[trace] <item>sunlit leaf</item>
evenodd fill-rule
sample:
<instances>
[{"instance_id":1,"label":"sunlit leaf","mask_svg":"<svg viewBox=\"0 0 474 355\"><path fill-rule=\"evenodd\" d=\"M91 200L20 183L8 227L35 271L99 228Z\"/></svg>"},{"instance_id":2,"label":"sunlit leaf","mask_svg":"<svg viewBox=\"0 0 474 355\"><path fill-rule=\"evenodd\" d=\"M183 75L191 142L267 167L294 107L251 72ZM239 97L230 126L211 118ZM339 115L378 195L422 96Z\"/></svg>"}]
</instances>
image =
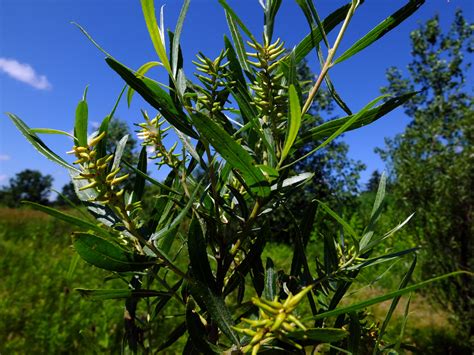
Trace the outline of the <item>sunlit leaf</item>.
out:
<instances>
[{"instance_id":1,"label":"sunlit leaf","mask_svg":"<svg viewBox=\"0 0 474 355\"><path fill-rule=\"evenodd\" d=\"M335 60L334 64L340 63L356 54L382 37L412 15L426 0L410 0L406 5L394 13L379 24L347 50L340 57Z\"/></svg>"},{"instance_id":2,"label":"sunlit leaf","mask_svg":"<svg viewBox=\"0 0 474 355\"><path fill-rule=\"evenodd\" d=\"M88 127L88 106L86 100L87 90L87 86L82 99L77 106L76 111L75 118L74 135L78 142L79 146L83 146L83 147L87 146L87 141L88 133L87 135Z\"/></svg>"},{"instance_id":3,"label":"sunlit leaf","mask_svg":"<svg viewBox=\"0 0 474 355\"><path fill-rule=\"evenodd\" d=\"M283 162L288 154L297 136L299 129L301 125L301 109L299 101L298 95L294 86L290 84L289 89L289 103L290 107L289 114L289 119L285 141L281 155L281 159L280 162Z\"/></svg>"},{"instance_id":4,"label":"sunlit leaf","mask_svg":"<svg viewBox=\"0 0 474 355\"><path fill-rule=\"evenodd\" d=\"M407 102L410 99L418 93L412 92L388 100L381 105L367 111L356 119L345 131L353 130L369 124L384 116L391 111ZM352 119L355 115L351 115L326 122L301 134L300 138L296 140L295 145L298 147L308 142L320 140L330 136L346 123Z\"/></svg>"},{"instance_id":5,"label":"sunlit leaf","mask_svg":"<svg viewBox=\"0 0 474 355\"><path fill-rule=\"evenodd\" d=\"M136 71L136 75L138 76L142 76L146 74L150 69L157 66L162 65L160 62L152 61L153 62L148 62L144 64ZM127 103L129 107L130 107L134 92L135 92L133 88L129 87L128 86L127 95Z\"/></svg>"},{"instance_id":6,"label":"sunlit leaf","mask_svg":"<svg viewBox=\"0 0 474 355\"><path fill-rule=\"evenodd\" d=\"M53 208L36 203L28 201L24 201L23 203L35 209L45 213L53 217L64 221L72 225L92 231L105 237L110 237L110 232L104 229L97 225L84 220L72 215L67 214Z\"/></svg>"},{"instance_id":7,"label":"sunlit leaf","mask_svg":"<svg viewBox=\"0 0 474 355\"><path fill-rule=\"evenodd\" d=\"M261 170L255 167L255 162L245 149L232 138L223 128L203 114L196 112L192 117L193 122L200 133L209 141L219 154L241 174L250 190L258 196L265 197L270 193L270 189Z\"/></svg>"},{"instance_id":8,"label":"sunlit leaf","mask_svg":"<svg viewBox=\"0 0 474 355\"><path fill-rule=\"evenodd\" d=\"M190 0L184 0L176 26L174 33L171 49L172 57L172 61L171 65L174 77L176 78L178 71L178 65L179 51L181 34L185 18L190 4Z\"/></svg>"},{"instance_id":9,"label":"sunlit leaf","mask_svg":"<svg viewBox=\"0 0 474 355\"><path fill-rule=\"evenodd\" d=\"M316 320L331 317L337 316L341 314L346 314L351 312L355 312L376 304L383 302L408 293L424 287L434 282L438 282L447 278L456 276L461 275L466 275L473 276L473 274L469 272L463 271L454 272L439 276L396 291L390 292L384 295L360 302L352 305L339 308L329 311L321 313L315 316L305 318L304 321L311 320Z\"/></svg>"},{"instance_id":10,"label":"sunlit leaf","mask_svg":"<svg viewBox=\"0 0 474 355\"><path fill-rule=\"evenodd\" d=\"M18 129L33 146L39 152L44 156L50 160L72 171L80 172L79 170L69 164L55 153L49 149L43 141L33 132L31 132L29 127L17 116L11 113L6 113Z\"/></svg>"},{"instance_id":11,"label":"sunlit leaf","mask_svg":"<svg viewBox=\"0 0 474 355\"><path fill-rule=\"evenodd\" d=\"M184 113L176 108L170 95L163 90L158 83L144 76L137 77L134 72L109 56L106 60L110 67L116 71L128 85L134 89L138 93L151 105L158 110L168 122L184 133L194 138L198 137L188 122Z\"/></svg>"},{"instance_id":12,"label":"sunlit leaf","mask_svg":"<svg viewBox=\"0 0 474 355\"><path fill-rule=\"evenodd\" d=\"M207 255L206 246L206 242L203 235L200 224L195 217L191 222L188 234L188 252L193 275L201 282L209 286L212 290L216 291L215 279L214 279Z\"/></svg>"},{"instance_id":13,"label":"sunlit leaf","mask_svg":"<svg viewBox=\"0 0 474 355\"><path fill-rule=\"evenodd\" d=\"M150 267L156 264L157 260L151 257L143 255L135 254L125 250L116 244L114 244L104 239L88 233L73 233L73 245L78 254L87 262L95 266L106 270L122 272L131 271L139 271Z\"/></svg>"},{"instance_id":14,"label":"sunlit leaf","mask_svg":"<svg viewBox=\"0 0 474 355\"><path fill-rule=\"evenodd\" d=\"M154 0L140 0L142 8L143 13L149 34L151 38L153 45L158 56L166 69L171 76L172 72L170 65L166 52L165 44L163 40L164 36L157 23L154 4Z\"/></svg>"}]
</instances>

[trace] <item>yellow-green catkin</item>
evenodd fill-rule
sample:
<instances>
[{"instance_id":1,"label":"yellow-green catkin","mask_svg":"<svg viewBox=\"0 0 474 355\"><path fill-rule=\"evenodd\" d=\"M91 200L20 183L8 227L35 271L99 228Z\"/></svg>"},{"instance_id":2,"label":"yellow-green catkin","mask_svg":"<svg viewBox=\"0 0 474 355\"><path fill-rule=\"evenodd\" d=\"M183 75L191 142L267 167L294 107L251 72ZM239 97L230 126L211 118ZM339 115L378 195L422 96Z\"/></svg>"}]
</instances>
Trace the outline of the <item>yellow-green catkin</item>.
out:
<instances>
[{"instance_id":1,"label":"yellow-green catkin","mask_svg":"<svg viewBox=\"0 0 474 355\"><path fill-rule=\"evenodd\" d=\"M251 86L255 93L254 102L258 110L262 123L270 126L275 140L280 136L280 125L283 121L287 113L287 87L284 83L283 73L278 70L282 59L285 52L284 43L277 39L273 44L269 44L265 39L263 44L248 42L249 46L253 48L256 52L251 52L246 54L253 59L247 62L257 69L256 79Z\"/></svg>"},{"instance_id":2,"label":"yellow-green catkin","mask_svg":"<svg viewBox=\"0 0 474 355\"><path fill-rule=\"evenodd\" d=\"M242 348L243 353L249 353L256 354L262 346L276 339L286 342L301 349L302 347L287 337L288 333L298 330L306 331L307 329L293 312L304 298L311 290L314 286L307 286L298 293L294 295L290 294L283 303L276 298L272 301L262 298L253 297L252 301L255 306L259 308L259 319L250 319L242 318L242 322L248 324L250 328L233 327L237 331L252 338L247 345Z\"/></svg>"}]
</instances>

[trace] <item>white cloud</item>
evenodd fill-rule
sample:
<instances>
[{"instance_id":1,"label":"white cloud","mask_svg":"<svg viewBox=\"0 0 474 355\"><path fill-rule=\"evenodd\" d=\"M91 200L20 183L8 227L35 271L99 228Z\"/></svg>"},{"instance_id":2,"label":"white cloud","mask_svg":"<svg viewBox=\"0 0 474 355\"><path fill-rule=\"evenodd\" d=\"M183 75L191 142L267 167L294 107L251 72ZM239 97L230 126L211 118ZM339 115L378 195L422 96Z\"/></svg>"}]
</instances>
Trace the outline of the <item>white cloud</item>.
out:
<instances>
[{"instance_id":1,"label":"white cloud","mask_svg":"<svg viewBox=\"0 0 474 355\"><path fill-rule=\"evenodd\" d=\"M10 160L11 157L8 155L4 154L0 154L0 161L5 161Z\"/></svg>"},{"instance_id":2,"label":"white cloud","mask_svg":"<svg viewBox=\"0 0 474 355\"><path fill-rule=\"evenodd\" d=\"M35 71L29 64L21 63L13 59L3 58L0 57L0 71L4 72L11 77L15 79L28 84L33 87L37 89L44 90L51 89L52 86L49 82L46 76L42 75L38 75Z\"/></svg>"},{"instance_id":3,"label":"white cloud","mask_svg":"<svg viewBox=\"0 0 474 355\"><path fill-rule=\"evenodd\" d=\"M7 175L0 175L0 183L2 183L6 181L7 179Z\"/></svg>"}]
</instances>

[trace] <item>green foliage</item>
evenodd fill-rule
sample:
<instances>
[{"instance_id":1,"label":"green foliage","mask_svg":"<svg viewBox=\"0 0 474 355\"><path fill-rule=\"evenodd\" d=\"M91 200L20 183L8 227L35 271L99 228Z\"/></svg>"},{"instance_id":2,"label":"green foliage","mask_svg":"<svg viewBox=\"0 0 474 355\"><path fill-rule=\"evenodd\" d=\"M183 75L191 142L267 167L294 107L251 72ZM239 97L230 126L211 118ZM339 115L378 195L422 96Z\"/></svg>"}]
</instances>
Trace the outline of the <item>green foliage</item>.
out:
<instances>
[{"instance_id":1,"label":"green foliage","mask_svg":"<svg viewBox=\"0 0 474 355\"><path fill-rule=\"evenodd\" d=\"M76 157L73 180L78 195L95 221L79 221L68 214L36 206L45 212L83 228L73 234L74 248L81 258L98 268L111 271L114 277L126 283L128 289L78 289L79 293L88 298L125 298L124 343L129 351L145 353L163 351L186 335L183 353L221 353L227 351L256 354L259 350L305 353L305 347L331 346L356 352L371 348L376 353L382 350L383 341L373 336L376 326L367 322L363 308L394 298L394 307L399 297L430 283L462 272L445 275L413 285L407 285L413 269L408 271L398 290L348 306L341 306L342 300L363 269L395 261L414 252L415 248L375 254L375 249L399 230L410 218L389 231L376 232L375 225L381 214L385 188L385 176L381 179L368 224L357 231L328 204L313 199L306 211L292 210L289 215L302 214L301 221L288 237L293 243L291 266L276 270L271 258L263 267L262 255L272 235L270 216L313 177L312 172L302 171L297 176L291 171L299 162L329 146L344 132L374 121L405 102L413 93L401 95L376 106L383 96L372 101L357 113L321 124L315 122L310 111L329 70L335 66L337 49L360 2L354 0L315 25L310 22L310 34L292 51L287 50L282 39L272 39L274 24L281 1L262 1L265 17L263 42L259 42L224 0L219 1L225 11L233 41L225 40L225 48L214 60L199 52L197 82L186 80L182 68L184 60L179 50L179 38L189 1L185 2L174 33L168 32L171 54L167 55L163 14L157 25L153 0L142 0L141 5L149 33L158 56L169 77L168 84L159 83L138 72L133 71L105 52L107 64L138 94L159 112L151 119L145 111L139 134L146 148L151 148L160 168L165 166L169 172L164 182L158 182L147 175L146 152L143 148L133 177L122 169L133 165L124 163L127 135L116 142L114 152L106 149L114 110L104 120L98 132L84 140L87 127L85 94L79 105L72 153ZM317 80L305 90L297 75L297 66L312 49L318 49L324 37L328 51L327 57L321 56L322 70ZM415 1L380 25L343 57L351 56L394 28L423 2ZM322 219L335 221L336 228L317 231L322 246L319 256L308 254L313 226ZM155 200L147 214L143 212L142 200L145 179L157 186ZM168 321L174 328L164 336L159 330L170 311L176 311L181 322ZM35 134L13 114L9 116L33 145L37 143ZM180 142L168 147L163 140L167 131L174 131ZM325 35L340 24L339 33L331 46ZM41 153L63 165L63 161L41 145ZM330 83L330 97L344 106ZM315 145L301 155L298 151L309 141ZM299 311L309 306L311 315ZM247 48L242 40L248 36ZM300 129L311 126L305 133Z\"/></svg>"},{"instance_id":2,"label":"green foliage","mask_svg":"<svg viewBox=\"0 0 474 355\"><path fill-rule=\"evenodd\" d=\"M91 302L83 298L72 289L76 286L82 285L93 288L104 287L117 287L117 281L103 282L108 273L99 270L95 273L90 274L90 266L80 260L70 246L70 241L67 236L71 233L72 227L66 223L28 209L11 209L1 208L0 213L0 268L3 272L0 278L0 320L0 353L23 353L27 351L33 353L89 353L106 351L119 352L121 339L123 332L121 328L122 316L117 310L119 306L116 302Z\"/></svg>"},{"instance_id":3,"label":"green foliage","mask_svg":"<svg viewBox=\"0 0 474 355\"><path fill-rule=\"evenodd\" d=\"M473 158L474 136L473 125L474 113L473 109L474 99L467 84L466 74L471 66L469 55L474 49L473 34L474 28L458 10L448 33L442 33L438 17L434 17L411 34L413 61L409 64L406 78L398 69L392 68L386 73L390 84L383 91L394 94L421 89L420 94L405 104L405 111L411 120L404 132L386 142L386 148L380 151L393 170L395 181L393 191L399 212L416 211L415 219L410 229L424 248L427 258L423 265L423 274L428 275L460 269L472 271L474 259L474 247L472 241L473 230L474 180ZM458 327L465 341L472 335L474 323L471 316L473 312L472 300L474 293L473 284L465 277L459 277L443 283L436 287L437 298L444 306L452 308L456 315Z\"/></svg>"},{"instance_id":4,"label":"green foliage","mask_svg":"<svg viewBox=\"0 0 474 355\"><path fill-rule=\"evenodd\" d=\"M60 206L67 205L72 203L73 205L76 204L80 203L80 201L76 194L75 190L74 185L71 181L62 187L61 191L58 195L56 199L55 204Z\"/></svg>"},{"instance_id":5,"label":"green foliage","mask_svg":"<svg viewBox=\"0 0 474 355\"><path fill-rule=\"evenodd\" d=\"M53 179L50 175L43 176L40 171L26 169L14 175L16 176L10 179L9 186L3 188L1 198L3 203L11 207L18 207L23 200L30 201L42 204L49 204L48 196L49 196L52 185Z\"/></svg>"},{"instance_id":6,"label":"green foliage","mask_svg":"<svg viewBox=\"0 0 474 355\"><path fill-rule=\"evenodd\" d=\"M371 192L376 192L379 184L380 183L381 175L378 170L374 170L372 173L370 178L366 186L366 191Z\"/></svg>"}]
</instances>

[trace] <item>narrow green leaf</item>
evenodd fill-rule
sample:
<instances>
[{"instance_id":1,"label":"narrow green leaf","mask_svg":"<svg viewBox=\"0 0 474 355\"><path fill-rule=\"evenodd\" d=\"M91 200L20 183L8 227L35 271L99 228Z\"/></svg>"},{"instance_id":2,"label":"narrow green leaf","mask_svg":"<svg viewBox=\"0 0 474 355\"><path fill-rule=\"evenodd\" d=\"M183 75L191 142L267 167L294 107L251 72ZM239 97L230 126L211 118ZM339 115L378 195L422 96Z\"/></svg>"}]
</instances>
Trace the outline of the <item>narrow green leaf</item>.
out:
<instances>
[{"instance_id":1,"label":"narrow green leaf","mask_svg":"<svg viewBox=\"0 0 474 355\"><path fill-rule=\"evenodd\" d=\"M173 76L169 61L166 52L165 44L163 40L164 34L160 30L157 23L154 4L154 0L140 0L144 17L149 34L156 52L163 65L168 72L170 76Z\"/></svg>"},{"instance_id":2,"label":"narrow green leaf","mask_svg":"<svg viewBox=\"0 0 474 355\"><path fill-rule=\"evenodd\" d=\"M226 14L228 14L233 20L254 43L258 43L254 36L252 34L244 24L233 10L227 3L226 0L218 0L225 10Z\"/></svg>"},{"instance_id":3,"label":"narrow green leaf","mask_svg":"<svg viewBox=\"0 0 474 355\"><path fill-rule=\"evenodd\" d=\"M87 262L95 266L106 270L119 272L134 271L139 271L151 267L157 263L157 259L143 255L134 254L121 248L121 247L104 239L88 233L73 233L73 245L78 254Z\"/></svg>"},{"instance_id":4,"label":"narrow green leaf","mask_svg":"<svg viewBox=\"0 0 474 355\"><path fill-rule=\"evenodd\" d=\"M206 330L200 319L199 315L195 309L195 303L191 300L189 300L186 306L186 326L189 336L188 342L190 341L195 351L190 351L186 353L214 354L220 354L221 352L219 348L212 344L205 338Z\"/></svg>"},{"instance_id":5,"label":"narrow green leaf","mask_svg":"<svg viewBox=\"0 0 474 355\"><path fill-rule=\"evenodd\" d=\"M184 133L194 138L198 138L196 134L188 122L184 113L176 108L171 97L162 89L158 83L144 76L137 77L134 72L109 56L106 61L110 67L120 75L124 81L138 93L151 105L159 111L168 122Z\"/></svg>"},{"instance_id":6,"label":"narrow green leaf","mask_svg":"<svg viewBox=\"0 0 474 355\"><path fill-rule=\"evenodd\" d=\"M89 230L93 231L99 234L104 237L110 237L110 233L99 226L79 218L62 212L50 207L45 206L40 204L28 201L23 201L23 204L27 205L31 207L36 210L38 210L58 219L62 220L72 225Z\"/></svg>"},{"instance_id":7,"label":"narrow green leaf","mask_svg":"<svg viewBox=\"0 0 474 355\"><path fill-rule=\"evenodd\" d=\"M267 299L273 301L276 296L278 295L277 282L277 274L274 267L274 264L271 258L267 258L266 262L265 273L265 285L263 293L263 297Z\"/></svg>"},{"instance_id":8,"label":"narrow green leaf","mask_svg":"<svg viewBox=\"0 0 474 355\"><path fill-rule=\"evenodd\" d=\"M380 238L373 240L371 240L362 250L361 248L361 253L363 253L371 249L382 242L383 241L390 237L401 229L405 224L409 222L409 220L414 216L414 212L404 221L388 232Z\"/></svg>"},{"instance_id":9,"label":"narrow green leaf","mask_svg":"<svg viewBox=\"0 0 474 355\"><path fill-rule=\"evenodd\" d=\"M120 141L116 143L116 146L114 154L114 159L112 164L111 171L113 171L120 167L120 165L123 153L125 149L128 139L128 134L123 137L122 137Z\"/></svg>"},{"instance_id":10,"label":"narrow green leaf","mask_svg":"<svg viewBox=\"0 0 474 355\"><path fill-rule=\"evenodd\" d=\"M154 61L152 61L144 64L136 71L136 75L138 76L142 76L147 73L150 69L159 65L162 65L162 63ZM127 95L127 101L128 107L130 107L134 92L135 92L133 88L129 87L128 86Z\"/></svg>"},{"instance_id":11,"label":"narrow green leaf","mask_svg":"<svg viewBox=\"0 0 474 355\"><path fill-rule=\"evenodd\" d=\"M266 5L265 9L264 10L264 34L268 41L268 43L272 43L272 38L275 19L282 2L282 0L268 0L265 5Z\"/></svg>"},{"instance_id":12,"label":"narrow green leaf","mask_svg":"<svg viewBox=\"0 0 474 355\"><path fill-rule=\"evenodd\" d=\"M320 29L321 28L314 27L310 33L295 47L295 60L297 64L303 59L311 52L313 48L316 48L323 38L323 34ZM341 7L332 13L325 19L323 20L322 24L326 33L330 32L340 23L344 20L351 5L350 3Z\"/></svg>"},{"instance_id":13,"label":"narrow green leaf","mask_svg":"<svg viewBox=\"0 0 474 355\"><path fill-rule=\"evenodd\" d=\"M388 100L380 106L367 111L351 124L346 130L347 131L353 130L369 124L384 116L391 111L402 105L418 93L412 92ZM351 115L326 122L317 127L313 128L306 132L302 133L301 138L295 142L295 146L298 147L308 142L320 140L330 136L348 121L352 120L355 115Z\"/></svg>"},{"instance_id":14,"label":"narrow green leaf","mask_svg":"<svg viewBox=\"0 0 474 355\"><path fill-rule=\"evenodd\" d=\"M339 136L349 129L352 125L358 121L374 106L388 95L382 95L372 101L368 104L360 111L356 114L352 116L335 130L328 138L315 148L306 154L282 168L288 167L308 157L313 154L317 151L323 148Z\"/></svg>"},{"instance_id":15,"label":"narrow green leaf","mask_svg":"<svg viewBox=\"0 0 474 355\"><path fill-rule=\"evenodd\" d=\"M164 238L175 230L184 219L187 215L193 204L196 196L200 190L202 180L195 188L190 197L188 202L184 208L180 212L176 218L167 226L163 228L157 232L153 234L150 240L155 241L155 240L160 244L160 240ZM165 251L168 253L168 250Z\"/></svg>"},{"instance_id":16,"label":"narrow green leaf","mask_svg":"<svg viewBox=\"0 0 474 355\"><path fill-rule=\"evenodd\" d=\"M219 328L229 339L234 344L239 346L240 344L239 338L237 334L232 327L234 326L233 318L223 299L212 292L212 291L208 286L203 284L197 281L192 287L194 292L201 300L206 306L208 313L211 317L217 324Z\"/></svg>"},{"instance_id":17,"label":"narrow green leaf","mask_svg":"<svg viewBox=\"0 0 474 355\"><path fill-rule=\"evenodd\" d=\"M110 54L103 49L92 37L81 25L73 21L70 23L72 24L78 28L88 39L92 44L104 54L107 56L110 56Z\"/></svg>"},{"instance_id":18,"label":"narrow green leaf","mask_svg":"<svg viewBox=\"0 0 474 355\"><path fill-rule=\"evenodd\" d=\"M196 112L192 117L193 122L198 130L209 142L219 154L241 174L247 185L253 193L260 197L264 197L269 195L270 189L261 170L256 167L253 159L242 146L238 143L219 125L207 117L200 113Z\"/></svg>"},{"instance_id":19,"label":"narrow green leaf","mask_svg":"<svg viewBox=\"0 0 474 355\"><path fill-rule=\"evenodd\" d=\"M203 235L200 224L196 218L192 218L188 234L188 251L192 272L196 279L208 286L213 290L216 291L216 286L215 281L209 262L206 249L206 242Z\"/></svg>"},{"instance_id":20,"label":"narrow green leaf","mask_svg":"<svg viewBox=\"0 0 474 355\"><path fill-rule=\"evenodd\" d=\"M30 133L45 134L52 134L63 135L76 139L74 136L67 132L61 130L45 128L31 128L29 129Z\"/></svg>"},{"instance_id":21,"label":"narrow green leaf","mask_svg":"<svg viewBox=\"0 0 474 355\"><path fill-rule=\"evenodd\" d=\"M329 45L324 27L320 19L312 0L295 0L303 11L311 30L315 22L320 32L321 36L325 43L329 49ZM326 74L324 78L329 92L334 100L338 105L342 109L347 113L345 114L351 115L352 113L350 109L337 92L328 74ZM324 59L319 42L315 47L317 54L322 66L324 63Z\"/></svg>"},{"instance_id":22,"label":"narrow green leaf","mask_svg":"<svg viewBox=\"0 0 474 355\"><path fill-rule=\"evenodd\" d=\"M288 154L298 134L299 129L301 125L301 109L298 96L295 88L292 84L289 87L289 103L290 107L289 114L289 120L288 124L286 137L284 145L281 156L280 163L284 161Z\"/></svg>"},{"instance_id":23,"label":"narrow green leaf","mask_svg":"<svg viewBox=\"0 0 474 355\"><path fill-rule=\"evenodd\" d=\"M190 0L184 0L179 16L176 26L172 43L171 54L172 52L172 63L171 65L173 72L174 77L176 78L178 70L178 63L179 53L180 39L182 31L184 21L190 4Z\"/></svg>"},{"instance_id":24,"label":"narrow green leaf","mask_svg":"<svg viewBox=\"0 0 474 355\"><path fill-rule=\"evenodd\" d=\"M225 286L223 294L226 296L230 294L238 286L241 279L246 277L251 268L254 263L255 259L261 258L265 242L264 242L263 238L258 238L252 245L249 249L250 250L245 257L245 259L234 269L232 274Z\"/></svg>"},{"instance_id":25,"label":"narrow green leaf","mask_svg":"<svg viewBox=\"0 0 474 355\"><path fill-rule=\"evenodd\" d=\"M156 318L165 307L168 303L171 298L172 298L172 294L175 294L179 289L183 283L183 279L179 279L168 291L170 292L167 295L160 298L152 314L152 319Z\"/></svg>"},{"instance_id":26,"label":"narrow green leaf","mask_svg":"<svg viewBox=\"0 0 474 355\"><path fill-rule=\"evenodd\" d=\"M139 289L140 290L124 289L88 289L76 288L75 291L79 292L81 296L95 300L120 299L125 299L131 297L140 298L159 297L166 296L169 294L167 292Z\"/></svg>"},{"instance_id":27,"label":"narrow green leaf","mask_svg":"<svg viewBox=\"0 0 474 355\"><path fill-rule=\"evenodd\" d=\"M74 254L72 258L71 259L69 266L68 271L66 275L66 279L69 283L71 281L77 266L79 259L80 261L80 257L78 254Z\"/></svg>"},{"instance_id":28,"label":"narrow green leaf","mask_svg":"<svg viewBox=\"0 0 474 355\"><path fill-rule=\"evenodd\" d=\"M405 308L404 313L404 315L400 331L400 334L395 345L394 350L398 352L400 349L402 340L405 339L404 336L406 325L408 320L410 304L411 302L411 295L409 295Z\"/></svg>"},{"instance_id":29,"label":"narrow green leaf","mask_svg":"<svg viewBox=\"0 0 474 355\"><path fill-rule=\"evenodd\" d=\"M245 199L240 192L240 191L231 185L227 185L227 187L238 202L238 206L241 212L242 217L246 220L248 219L249 215L249 211Z\"/></svg>"},{"instance_id":30,"label":"narrow green leaf","mask_svg":"<svg viewBox=\"0 0 474 355\"><path fill-rule=\"evenodd\" d=\"M55 153L49 149L43 141L33 132L31 132L29 127L17 116L11 113L6 113L18 129L33 146L35 149L48 159L70 170L74 171L79 172L79 170L69 164Z\"/></svg>"},{"instance_id":31,"label":"narrow green leaf","mask_svg":"<svg viewBox=\"0 0 474 355\"><path fill-rule=\"evenodd\" d=\"M312 173L306 172L283 180L278 182L278 184L275 184L271 186L271 190L274 191L280 191L286 188L298 186L302 185L309 181L313 178L314 174L315 173Z\"/></svg>"},{"instance_id":32,"label":"narrow green leaf","mask_svg":"<svg viewBox=\"0 0 474 355\"><path fill-rule=\"evenodd\" d=\"M312 27L313 29L313 18L310 10L306 0L296 0L296 2L303 12L304 15L311 29ZM322 29L320 28L319 28L320 30Z\"/></svg>"},{"instance_id":33,"label":"narrow green leaf","mask_svg":"<svg viewBox=\"0 0 474 355\"><path fill-rule=\"evenodd\" d=\"M371 214L371 218L373 218L378 214L385 196L386 185L387 177L385 172L383 172L379 182L379 184L373 208Z\"/></svg>"},{"instance_id":34,"label":"narrow green leaf","mask_svg":"<svg viewBox=\"0 0 474 355\"><path fill-rule=\"evenodd\" d=\"M146 181L144 176L136 173L133 194L133 202L141 201L145 188L145 183ZM145 145L141 150L138 161L137 167L136 169L144 174L148 173L147 172L147 153Z\"/></svg>"},{"instance_id":35,"label":"narrow green leaf","mask_svg":"<svg viewBox=\"0 0 474 355\"><path fill-rule=\"evenodd\" d=\"M150 182L150 183L159 187L164 190L172 193L178 195L182 194L176 190L175 190L153 178L144 172L129 164L128 162L124 161L123 163L129 168L133 170L136 174L142 177L146 180Z\"/></svg>"},{"instance_id":36,"label":"narrow green leaf","mask_svg":"<svg viewBox=\"0 0 474 355\"><path fill-rule=\"evenodd\" d=\"M424 287L434 282L438 282L447 278L465 274L465 275L474 276L474 274L470 272L464 271L457 271L450 273L446 274L433 278L399 290L391 292L381 296L377 297L364 301L348 306L339 308L329 311L321 313L315 316L308 317L303 320L304 321L323 319L325 318L337 316L341 314L345 314L363 309L378 303L380 303L408 293Z\"/></svg>"},{"instance_id":37,"label":"narrow green leaf","mask_svg":"<svg viewBox=\"0 0 474 355\"><path fill-rule=\"evenodd\" d=\"M404 6L383 21L353 45L338 58L335 60L334 65L343 61L351 57L364 49L382 37L387 33L396 27L415 12L426 0L411 0Z\"/></svg>"},{"instance_id":38,"label":"narrow green leaf","mask_svg":"<svg viewBox=\"0 0 474 355\"><path fill-rule=\"evenodd\" d=\"M172 331L167 335L164 342L156 349L156 353L159 353L173 344L186 333L187 328L186 326L186 322L182 322Z\"/></svg>"},{"instance_id":39,"label":"narrow green leaf","mask_svg":"<svg viewBox=\"0 0 474 355\"><path fill-rule=\"evenodd\" d=\"M370 218L369 222L364 232L365 232L360 242L360 248L364 249L370 241L374 233L375 224L380 216L382 209L382 203L385 196L386 181L387 179L385 172L383 172L380 180L376 196Z\"/></svg>"},{"instance_id":40,"label":"narrow green leaf","mask_svg":"<svg viewBox=\"0 0 474 355\"><path fill-rule=\"evenodd\" d=\"M192 157L197 162L204 168L206 167L206 164L202 158L202 154L200 155L197 150L193 145L188 137L182 134L179 130L175 129L174 131L180 140L183 146L186 150Z\"/></svg>"},{"instance_id":41,"label":"narrow green leaf","mask_svg":"<svg viewBox=\"0 0 474 355\"><path fill-rule=\"evenodd\" d=\"M304 346L315 344L318 344L322 342L327 343L336 342L342 340L347 337L349 333L346 330L334 328L310 328L305 331L301 330L290 332L287 335L288 338L298 341L298 343Z\"/></svg>"},{"instance_id":42,"label":"narrow green leaf","mask_svg":"<svg viewBox=\"0 0 474 355\"><path fill-rule=\"evenodd\" d=\"M326 74L324 78L328 90L331 96L340 108L348 115L352 115L352 112L348 106L340 96L336 90L328 74Z\"/></svg>"},{"instance_id":43,"label":"narrow green leaf","mask_svg":"<svg viewBox=\"0 0 474 355\"><path fill-rule=\"evenodd\" d=\"M86 100L87 86L84 92L83 99L79 103L76 109L75 119L74 134L77 140L79 145L84 147L88 144L87 140L88 120L88 106Z\"/></svg>"},{"instance_id":44,"label":"narrow green leaf","mask_svg":"<svg viewBox=\"0 0 474 355\"><path fill-rule=\"evenodd\" d=\"M324 43L328 49L330 45L329 42L327 38L326 32L322 22L321 23L320 17L315 7L313 0L306 0L307 3L313 18L314 18L319 29L321 30L323 37Z\"/></svg>"},{"instance_id":45,"label":"narrow green leaf","mask_svg":"<svg viewBox=\"0 0 474 355\"><path fill-rule=\"evenodd\" d=\"M395 310L400 300L401 296L396 296L398 297L393 298L392 302L385 318L381 327L380 328L379 333L374 350L374 355L379 345L381 340L382 340L388 325ZM410 280L414 271L417 261L416 254L410 266L409 270L407 272L404 276L399 286L399 290L405 288Z\"/></svg>"},{"instance_id":46,"label":"narrow green leaf","mask_svg":"<svg viewBox=\"0 0 474 355\"><path fill-rule=\"evenodd\" d=\"M375 265L397 259L405 255L416 252L419 248L412 248L408 249L383 255L368 259L364 259L366 260L360 264L348 267L346 270L348 271L359 270L366 267Z\"/></svg>"},{"instance_id":47,"label":"narrow green leaf","mask_svg":"<svg viewBox=\"0 0 474 355\"><path fill-rule=\"evenodd\" d=\"M354 312L349 314L349 330L348 349L351 354L359 354L359 349L361 337L361 326L359 316L356 312Z\"/></svg>"},{"instance_id":48,"label":"narrow green leaf","mask_svg":"<svg viewBox=\"0 0 474 355\"><path fill-rule=\"evenodd\" d=\"M226 50L226 54L229 64L230 73L232 76L232 80L238 82L245 87L246 82L242 72L242 66L241 61L245 59L245 53L240 53L239 57L231 43L228 37L224 35L224 42ZM244 58L240 58L243 54ZM242 50L245 51L244 47ZM248 63L245 64L248 66Z\"/></svg>"},{"instance_id":49,"label":"narrow green leaf","mask_svg":"<svg viewBox=\"0 0 474 355\"><path fill-rule=\"evenodd\" d=\"M240 64L246 74L252 76L248 79L252 80L253 75L253 71L247 61L247 56L244 42L239 31L236 23L230 14L226 12L225 14L228 25L234 44L236 51L237 57Z\"/></svg>"},{"instance_id":50,"label":"narrow green leaf","mask_svg":"<svg viewBox=\"0 0 474 355\"><path fill-rule=\"evenodd\" d=\"M353 239L358 240L359 240L359 236L358 235L352 227L343 219L336 213L331 209L324 203L318 200L317 200L321 207L334 219L351 235Z\"/></svg>"}]
</instances>

